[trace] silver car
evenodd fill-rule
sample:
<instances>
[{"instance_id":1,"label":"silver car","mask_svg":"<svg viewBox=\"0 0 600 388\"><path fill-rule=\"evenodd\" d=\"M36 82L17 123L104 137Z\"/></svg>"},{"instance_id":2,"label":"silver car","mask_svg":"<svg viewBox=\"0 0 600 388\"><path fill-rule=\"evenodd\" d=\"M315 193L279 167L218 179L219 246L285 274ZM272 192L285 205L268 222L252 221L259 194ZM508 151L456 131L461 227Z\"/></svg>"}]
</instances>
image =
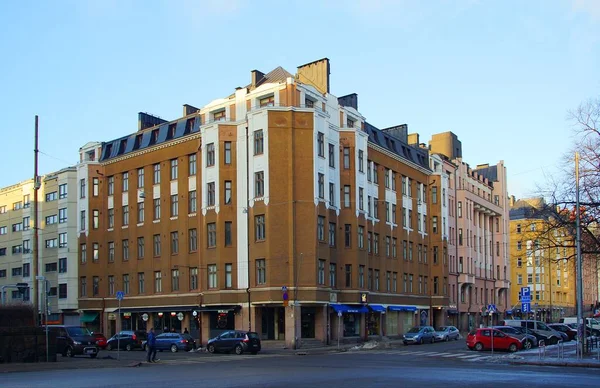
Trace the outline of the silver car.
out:
<instances>
[{"instance_id":1,"label":"silver car","mask_svg":"<svg viewBox=\"0 0 600 388\"><path fill-rule=\"evenodd\" d=\"M511 326L494 326L493 328L503 332L508 335L515 338L519 339L522 343L523 349L527 350L538 345L538 341L536 337L530 334L524 333L520 328L516 328Z\"/></svg>"},{"instance_id":2,"label":"silver car","mask_svg":"<svg viewBox=\"0 0 600 388\"><path fill-rule=\"evenodd\" d=\"M418 326L410 329L403 337L403 341L404 345L413 344L434 343L435 339L434 338L435 331L433 327L429 326Z\"/></svg>"},{"instance_id":3,"label":"silver car","mask_svg":"<svg viewBox=\"0 0 600 388\"><path fill-rule=\"evenodd\" d=\"M436 341L444 341L457 340L460 338L460 334L457 328L453 326L442 326L438 328L438 330L434 333L434 337Z\"/></svg>"}]
</instances>

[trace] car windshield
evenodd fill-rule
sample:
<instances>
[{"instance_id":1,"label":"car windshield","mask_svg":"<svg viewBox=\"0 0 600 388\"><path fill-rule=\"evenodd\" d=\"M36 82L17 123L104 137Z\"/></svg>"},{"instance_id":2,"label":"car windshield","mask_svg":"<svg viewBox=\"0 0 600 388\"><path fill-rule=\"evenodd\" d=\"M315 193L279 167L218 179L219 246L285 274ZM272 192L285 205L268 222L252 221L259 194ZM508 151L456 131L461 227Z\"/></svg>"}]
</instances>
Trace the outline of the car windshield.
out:
<instances>
[{"instance_id":1,"label":"car windshield","mask_svg":"<svg viewBox=\"0 0 600 388\"><path fill-rule=\"evenodd\" d=\"M543 330L548 331L552 329L548 328L544 323L538 322L537 325L537 329L539 330Z\"/></svg>"},{"instance_id":2,"label":"car windshield","mask_svg":"<svg viewBox=\"0 0 600 388\"><path fill-rule=\"evenodd\" d=\"M81 327L68 327L67 330L70 336L87 336L91 335L89 330L87 328Z\"/></svg>"},{"instance_id":3,"label":"car windshield","mask_svg":"<svg viewBox=\"0 0 600 388\"><path fill-rule=\"evenodd\" d=\"M247 333L247 334L250 339L259 339L259 337L258 333L254 332L251 332Z\"/></svg>"},{"instance_id":4,"label":"car windshield","mask_svg":"<svg viewBox=\"0 0 600 388\"><path fill-rule=\"evenodd\" d=\"M182 338L186 339L187 340L192 340L192 339L191 335L187 334L182 334Z\"/></svg>"},{"instance_id":5,"label":"car windshield","mask_svg":"<svg viewBox=\"0 0 600 388\"><path fill-rule=\"evenodd\" d=\"M409 333L416 333L420 332L421 328L417 327L415 327L411 328L408 332Z\"/></svg>"},{"instance_id":6,"label":"car windshield","mask_svg":"<svg viewBox=\"0 0 600 388\"><path fill-rule=\"evenodd\" d=\"M450 327L446 327L442 326L443 327L439 327L438 331L442 332L443 331L447 331L449 328Z\"/></svg>"}]
</instances>

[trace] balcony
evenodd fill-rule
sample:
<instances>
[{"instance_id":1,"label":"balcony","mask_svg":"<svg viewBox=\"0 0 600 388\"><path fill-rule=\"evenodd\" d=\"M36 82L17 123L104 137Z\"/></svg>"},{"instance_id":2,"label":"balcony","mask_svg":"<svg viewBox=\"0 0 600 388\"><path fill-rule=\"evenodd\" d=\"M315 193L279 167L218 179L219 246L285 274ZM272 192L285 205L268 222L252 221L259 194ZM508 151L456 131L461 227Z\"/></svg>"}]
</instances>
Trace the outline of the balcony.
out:
<instances>
[{"instance_id":1,"label":"balcony","mask_svg":"<svg viewBox=\"0 0 600 388\"><path fill-rule=\"evenodd\" d=\"M509 289L510 287L510 281L506 280L496 280L495 283L495 289Z\"/></svg>"},{"instance_id":2,"label":"balcony","mask_svg":"<svg viewBox=\"0 0 600 388\"><path fill-rule=\"evenodd\" d=\"M475 276L473 275L468 274L464 273L460 273L458 279L458 283L461 284L475 284Z\"/></svg>"}]
</instances>

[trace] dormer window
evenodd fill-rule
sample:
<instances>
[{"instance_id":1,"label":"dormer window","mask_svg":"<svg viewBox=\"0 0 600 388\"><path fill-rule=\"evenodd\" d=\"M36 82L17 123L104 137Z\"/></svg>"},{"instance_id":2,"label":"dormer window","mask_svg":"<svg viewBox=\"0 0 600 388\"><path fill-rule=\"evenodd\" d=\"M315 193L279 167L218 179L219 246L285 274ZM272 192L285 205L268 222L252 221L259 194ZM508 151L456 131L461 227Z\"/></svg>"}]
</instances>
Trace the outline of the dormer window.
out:
<instances>
[{"instance_id":1,"label":"dormer window","mask_svg":"<svg viewBox=\"0 0 600 388\"><path fill-rule=\"evenodd\" d=\"M89 161L94 161L95 159L95 151L90 151L86 153L87 157L86 159Z\"/></svg>"},{"instance_id":2,"label":"dormer window","mask_svg":"<svg viewBox=\"0 0 600 388\"><path fill-rule=\"evenodd\" d=\"M156 144L158 139L159 133L159 129L156 129L152 131L151 138L151 144Z\"/></svg>"},{"instance_id":3,"label":"dormer window","mask_svg":"<svg viewBox=\"0 0 600 388\"><path fill-rule=\"evenodd\" d=\"M305 107L308 108L314 108L315 101L309 98L305 98Z\"/></svg>"},{"instance_id":4,"label":"dormer window","mask_svg":"<svg viewBox=\"0 0 600 388\"><path fill-rule=\"evenodd\" d=\"M350 128L354 128L355 126L356 121L350 118L347 118L347 127Z\"/></svg>"},{"instance_id":5,"label":"dormer window","mask_svg":"<svg viewBox=\"0 0 600 388\"><path fill-rule=\"evenodd\" d=\"M221 110L213 113L213 121L224 121L226 118L226 114L225 110Z\"/></svg>"},{"instance_id":6,"label":"dormer window","mask_svg":"<svg viewBox=\"0 0 600 388\"><path fill-rule=\"evenodd\" d=\"M262 107L267 107L274 106L275 101L274 99L274 95L269 95L271 96L264 97L259 99L259 106Z\"/></svg>"}]
</instances>

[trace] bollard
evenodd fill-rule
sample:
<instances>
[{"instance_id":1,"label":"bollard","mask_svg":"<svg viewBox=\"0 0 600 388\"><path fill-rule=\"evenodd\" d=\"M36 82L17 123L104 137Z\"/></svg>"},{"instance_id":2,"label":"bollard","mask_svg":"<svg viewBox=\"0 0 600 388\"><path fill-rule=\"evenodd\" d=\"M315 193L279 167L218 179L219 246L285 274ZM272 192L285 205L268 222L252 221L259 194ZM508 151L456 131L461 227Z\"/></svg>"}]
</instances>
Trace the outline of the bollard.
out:
<instances>
[{"instance_id":1,"label":"bollard","mask_svg":"<svg viewBox=\"0 0 600 388\"><path fill-rule=\"evenodd\" d=\"M558 351L557 355L558 359L564 359L564 342L561 340L559 340L557 344L558 346Z\"/></svg>"},{"instance_id":2,"label":"bollard","mask_svg":"<svg viewBox=\"0 0 600 388\"><path fill-rule=\"evenodd\" d=\"M545 342L544 340L540 340L538 346L538 358L540 359L545 358L546 354L546 349Z\"/></svg>"}]
</instances>

